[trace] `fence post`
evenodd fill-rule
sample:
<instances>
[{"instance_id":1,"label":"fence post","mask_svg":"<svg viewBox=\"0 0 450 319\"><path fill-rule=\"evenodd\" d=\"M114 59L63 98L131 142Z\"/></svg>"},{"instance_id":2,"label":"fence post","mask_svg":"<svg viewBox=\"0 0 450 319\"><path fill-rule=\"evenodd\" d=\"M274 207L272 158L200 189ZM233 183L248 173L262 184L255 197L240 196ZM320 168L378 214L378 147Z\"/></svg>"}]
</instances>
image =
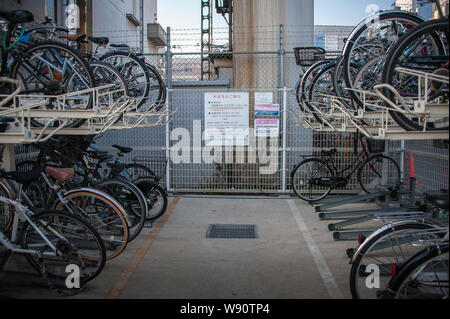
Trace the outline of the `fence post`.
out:
<instances>
[{"instance_id":1,"label":"fence post","mask_svg":"<svg viewBox=\"0 0 450 319\"><path fill-rule=\"evenodd\" d=\"M280 24L280 35L279 54L279 71L278 88L280 89L284 87L284 58L283 44L284 30L284 25L282 24Z\"/></svg>"},{"instance_id":2,"label":"fence post","mask_svg":"<svg viewBox=\"0 0 450 319\"><path fill-rule=\"evenodd\" d=\"M283 89L283 127L282 140L283 138L282 147L282 191L284 194L287 190L287 166L286 168L287 162L287 89L285 86Z\"/></svg>"},{"instance_id":3,"label":"fence post","mask_svg":"<svg viewBox=\"0 0 450 319\"><path fill-rule=\"evenodd\" d=\"M166 84L167 88L166 111L167 112L166 119L166 126L165 124L166 133L165 148L167 161L166 176L166 183L167 191L171 191L171 170L170 147L170 114L172 94L172 63L171 40L171 31L170 27L167 27L167 38L166 61Z\"/></svg>"}]
</instances>

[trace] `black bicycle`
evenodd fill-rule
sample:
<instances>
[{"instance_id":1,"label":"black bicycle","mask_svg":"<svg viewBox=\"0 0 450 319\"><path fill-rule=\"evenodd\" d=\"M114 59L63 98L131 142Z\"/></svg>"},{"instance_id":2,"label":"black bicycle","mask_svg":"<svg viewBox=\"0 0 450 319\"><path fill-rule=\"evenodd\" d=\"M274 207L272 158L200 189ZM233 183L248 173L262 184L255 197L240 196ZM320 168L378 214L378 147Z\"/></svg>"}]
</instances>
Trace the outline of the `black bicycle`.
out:
<instances>
[{"instance_id":1,"label":"black bicycle","mask_svg":"<svg viewBox=\"0 0 450 319\"><path fill-rule=\"evenodd\" d=\"M27 30L26 24L34 21L34 17L30 12L21 10L13 11L0 10L0 20L5 20L0 29L2 35L0 75L21 81L24 87L20 95L50 95L55 96L67 93L79 91L94 87L94 76L88 63L77 51L62 43L50 40L35 42L31 41L32 30ZM92 109L93 101L92 92L84 92L67 99L64 108L69 109ZM47 124L49 118L31 118L31 126L41 127ZM0 94L9 94L16 89L9 84L0 84ZM78 127L86 120L82 119L72 119L64 125L68 127ZM58 107L56 99L50 99L49 103L42 107L46 109L57 109ZM60 126L59 120L54 122L52 126Z\"/></svg>"},{"instance_id":2,"label":"black bicycle","mask_svg":"<svg viewBox=\"0 0 450 319\"><path fill-rule=\"evenodd\" d=\"M309 202L315 202L324 199L333 189L344 188L348 185L353 174L357 171L357 179L365 193L371 193L380 190L380 187L387 188L397 188L401 183L401 175L399 166L395 160L388 156L381 154L384 150L384 141L366 140L356 132L355 139L355 158L351 164L339 170L336 160L337 149L322 150L320 157L311 157L305 159L295 166L291 174L292 185L295 192L299 198ZM357 149L358 141L362 146L361 151L358 153Z\"/></svg>"}]
</instances>

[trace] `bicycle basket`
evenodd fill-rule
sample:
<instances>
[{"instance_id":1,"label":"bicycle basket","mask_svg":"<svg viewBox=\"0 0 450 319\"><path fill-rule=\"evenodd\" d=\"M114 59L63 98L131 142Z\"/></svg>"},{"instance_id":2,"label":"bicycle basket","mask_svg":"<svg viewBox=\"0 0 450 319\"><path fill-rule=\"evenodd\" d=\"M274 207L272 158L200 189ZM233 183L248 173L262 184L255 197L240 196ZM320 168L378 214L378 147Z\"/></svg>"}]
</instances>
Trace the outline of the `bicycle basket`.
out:
<instances>
[{"instance_id":1,"label":"bicycle basket","mask_svg":"<svg viewBox=\"0 0 450 319\"><path fill-rule=\"evenodd\" d=\"M385 141L383 140L379 140L367 139L367 146L370 153L383 153L385 150Z\"/></svg>"},{"instance_id":2,"label":"bicycle basket","mask_svg":"<svg viewBox=\"0 0 450 319\"><path fill-rule=\"evenodd\" d=\"M158 178L163 178L166 174L166 170L168 161L166 157L162 156L135 156L133 159L133 163L140 164L146 166L151 169Z\"/></svg>"},{"instance_id":3,"label":"bicycle basket","mask_svg":"<svg viewBox=\"0 0 450 319\"><path fill-rule=\"evenodd\" d=\"M326 51L323 49L319 47L297 47L293 49L295 50L294 51L296 62L296 64L300 66L310 66L312 65L316 62L324 59L325 57Z\"/></svg>"}]
</instances>

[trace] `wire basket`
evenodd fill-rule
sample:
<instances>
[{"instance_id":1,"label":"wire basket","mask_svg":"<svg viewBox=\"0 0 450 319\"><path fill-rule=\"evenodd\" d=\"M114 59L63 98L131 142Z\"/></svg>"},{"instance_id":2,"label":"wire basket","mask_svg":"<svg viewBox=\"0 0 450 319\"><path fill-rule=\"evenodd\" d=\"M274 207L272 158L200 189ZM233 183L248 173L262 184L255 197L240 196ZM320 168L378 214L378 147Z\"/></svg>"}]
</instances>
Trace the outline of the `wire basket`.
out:
<instances>
[{"instance_id":1,"label":"wire basket","mask_svg":"<svg viewBox=\"0 0 450 319\"><path fill-rule=\"evenodd\" d=\"M324 59L325 57L326 52L323 48L317 47L297 47L293 49L295 50L294 51L296 62L296 64L300 66L310 66L314 64L316 62Z\"/></svg>"},{"instance_id":2,"label":"wire basket","mask_svg":"<svg viewBox=\"0 0 450 319\"><path fill-rule=\"evenodd\" d=\"M151 169L156 176L160 179L164 178L166 174L167 165L168 161L166 157L160 156L136 156L132 158L134 163L143 165Z\"/></svg>"},{"instance_id":3,"label":"wire basket","mask_svg":"<svg viewBox=\"0 0 450 319\"><path fill-rule=\"evenodd\" d=\"M385 141L383 140L379 140L367 139L367 146L370 153L383 153L385 150Z\"/></svg>"}]
</instances>

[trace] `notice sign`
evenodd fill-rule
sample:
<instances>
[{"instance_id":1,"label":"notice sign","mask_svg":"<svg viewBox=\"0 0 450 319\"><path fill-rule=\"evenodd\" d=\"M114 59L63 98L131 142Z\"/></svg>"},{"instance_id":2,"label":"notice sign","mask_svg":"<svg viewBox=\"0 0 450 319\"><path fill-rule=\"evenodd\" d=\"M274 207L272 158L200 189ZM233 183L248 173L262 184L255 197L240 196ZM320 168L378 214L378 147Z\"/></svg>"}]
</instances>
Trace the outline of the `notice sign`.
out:
<instances>
[{"instance_id":1,"label":"notice sign","mask_svg":"<svg viewBox=\"0 0 450 319\"><path fill-rule=\"evenodd\" d=\"M255 92L255 105L269 105L273 103L273 93L271 92Z\"/></svg>"},{"instance_id":2,"label":"notice sign","mask_svg":"<svg viewBox=\"0 0 450 319\"><path fill-rule=\"evenodd\" d=\"M205 124L206 146L248 146L249 120L249 94L245 92L224 92L222 93L205 93Z\"/></svg>"},{"instance_id":3,"label":"notice sign","mask_svg":"<svg viewBox=\"0 0 450 319\"><path fill-rule=\"evenodd\" d=\"M258 137L275 137L279 136L279 120L277 119L255 119L255 125L254 123L255 132L255 136Z\"/></svg>"},{"instance_id":4,"label":"notice sign","mask_svg":"<svg viewBox=\"0 0 450 319\"><path fill-rule=\"evenodd\" d=\"M280 110L280 106L278 105L255 105L255 115L258 116L273 116L278 117L279 115Z\"/></svg>"}]
</instances>

